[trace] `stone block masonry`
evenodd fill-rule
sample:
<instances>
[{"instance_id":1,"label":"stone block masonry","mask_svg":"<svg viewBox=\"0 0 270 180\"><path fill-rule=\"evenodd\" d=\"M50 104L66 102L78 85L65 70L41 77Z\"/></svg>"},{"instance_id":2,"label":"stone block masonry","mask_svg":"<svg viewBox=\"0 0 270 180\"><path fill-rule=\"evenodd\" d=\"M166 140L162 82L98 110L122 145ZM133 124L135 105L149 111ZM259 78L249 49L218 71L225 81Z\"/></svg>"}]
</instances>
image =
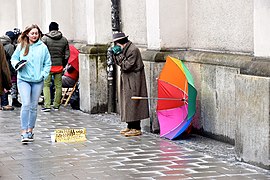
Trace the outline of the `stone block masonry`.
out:
<instances>
[{"instance_id":1,"label":"stone block masonry","mask_svg":"<svg viewBox=\"0 0 270 180\"><path fill-rule=\"evenodd\" d=\"M270 143L269 139L270 131L270 117L269 113L270 101L270 77L261 77L245 75L236 75L236 100L236 123L237 125L235 131L235 147L238 159L259 166L270 169Z\"/></svg>"}]
</instances>

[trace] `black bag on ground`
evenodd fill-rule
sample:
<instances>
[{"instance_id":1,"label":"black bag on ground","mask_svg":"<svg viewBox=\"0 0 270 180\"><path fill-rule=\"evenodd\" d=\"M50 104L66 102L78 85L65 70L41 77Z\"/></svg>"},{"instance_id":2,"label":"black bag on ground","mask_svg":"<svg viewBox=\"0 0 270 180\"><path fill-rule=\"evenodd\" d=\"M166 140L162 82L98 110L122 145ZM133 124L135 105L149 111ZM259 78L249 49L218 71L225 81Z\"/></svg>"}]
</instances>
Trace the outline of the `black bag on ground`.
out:
<instances>
[{"instance_id":1,"label":"black bag on ground","mask_svg":"<svg viewBox=\"0 0 270 180\"><path fill-rule=\"evenodd\" d=\"M74 109L79 110L80 108L80 99L79 90L78 86L79 86L77 83L76 88L71 97L69 102L73 110Z\"/></svg>"}]
</instances>

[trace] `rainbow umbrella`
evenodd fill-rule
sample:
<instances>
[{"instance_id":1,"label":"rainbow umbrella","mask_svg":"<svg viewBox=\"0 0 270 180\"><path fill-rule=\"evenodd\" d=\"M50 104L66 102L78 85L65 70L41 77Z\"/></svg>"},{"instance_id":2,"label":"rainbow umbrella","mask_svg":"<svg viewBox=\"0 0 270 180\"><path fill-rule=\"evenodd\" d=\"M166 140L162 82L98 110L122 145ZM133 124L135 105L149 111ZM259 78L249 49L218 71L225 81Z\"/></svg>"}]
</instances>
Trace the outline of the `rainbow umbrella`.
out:
<instances>
[{"instance_id":1,"label":"rainbow umbrella","mask_svg":"<svg viewBox=\"0 0 270 180\"><path fill-rule=\"evenodd\" d=\"M158 81L158 90L157 113L158 119L160 126L160 136L170 139L175 139L188 128L192 120L196 110L196 100L197 92L195 88L193 79L191 74L187 68L182 62L181 60L169 56L166 58L166 62L159 76Z\"/></svg>"}]
</instances>

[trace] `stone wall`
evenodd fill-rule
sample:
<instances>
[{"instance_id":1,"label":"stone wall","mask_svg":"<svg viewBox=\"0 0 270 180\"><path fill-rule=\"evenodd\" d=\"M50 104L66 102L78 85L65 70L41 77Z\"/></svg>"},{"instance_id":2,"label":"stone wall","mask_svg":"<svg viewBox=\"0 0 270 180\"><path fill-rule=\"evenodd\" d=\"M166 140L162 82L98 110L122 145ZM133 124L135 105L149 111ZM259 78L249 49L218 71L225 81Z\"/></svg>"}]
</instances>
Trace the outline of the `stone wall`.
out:
<instances>
[{"instance_id":1,"label":"stone wall","mask_svg":"<svg viewBox=\"0 0 270 180\"><path fill-rule=\"evenodd\" d=\"M211 0L207 1L203 0L188 0L188 18L187 22L188 26L188 46L193 49L215 50L219 51L242 52L253 52L254 34L253 28L254 18L254 0Z\"/></svg>"},{"instance_id":2,"label":"stone wall","mask_svg":"<svg viewBox=\"0 0 270 180\"><path fill-rule=\"evenodd\" d=\"M270 170L270 116L269 112L270 106L270 77L262 77L238 74L235 79L236 109L235 117L236 121L235 133L235 147L238 159L243 161L263 167Z\"/></svg>"},{"instance_id":3,"label":"stone wall","mask_svg":"<svg viewBox=\"0 0 270 180\"><path fill-rule=\"evenodd\" d=\"M235 144L238 159L269 169L270 148L269 144L270 124L269 112L270 108L269 102L270 98L270 92L269 79L270 71L269 67L270 63L266 60L259 61L250 56L241 55L192 51L165 52L153 51L144 51L143 56L147 69L148 83L150 97L157 97L157 81L156 79L164 64L166 56L169 55L177 58L183 60L193 76L198 93L197 100L196 114L192 124L195 131L203 135L228 143ZM151 112L151 127L154 132L159 130L158 121L155 112L156 104L156 100L151 100L150 106ZM259 68L250 68L255 66ZM261 76L266 75L266 77Z\"/></svg>"},{"instance_id":4,"label":"stone wall","mask_svg":"<svg viewBox=\"0 0 270 180\"><path fill-rule=\"evenodd\" d=\"M201 127L205 133L216 137L214 138L223 140L234 143L235 132L234 130L236 126L235 117L235 113L236 109L235 104L235 75L239 73L239 68L234 68L219 66L201 64L201 86L198 87L200 92L201 112Z\"/></svg>"}]
</instances>

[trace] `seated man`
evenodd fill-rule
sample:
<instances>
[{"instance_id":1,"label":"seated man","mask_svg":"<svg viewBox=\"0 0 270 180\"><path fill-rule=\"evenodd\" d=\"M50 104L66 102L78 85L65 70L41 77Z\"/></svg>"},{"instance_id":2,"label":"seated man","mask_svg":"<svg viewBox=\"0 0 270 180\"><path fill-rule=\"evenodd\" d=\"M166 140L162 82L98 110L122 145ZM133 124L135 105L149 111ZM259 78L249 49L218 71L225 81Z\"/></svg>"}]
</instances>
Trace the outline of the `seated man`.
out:
<instances>
[{"instance_id":1,"label":"seated man","mask_svg":"<svg viewBox=\"0 0 270 180\"><path fill-rule=\"evenodd\" d=\"M65 88L72 88L78 80L79 76L79 73L72 65L68 64L67 65L66 69L67 68L63 76L62 77L62 87Z\"/></svg>"},{"instance_id":2,"label":"seated man","mask_svg":"<svg viewBox=\"0 0 270 180\"><path fill-rule=\"evenodd\" d=\"M75 85L79 78L79 63L78 58L79 52L73 45L69 45L70 51L70 55L66 69L64 75L62 77L62 87L65 88L71 88Z\"/></svg>"}]
</instances>

